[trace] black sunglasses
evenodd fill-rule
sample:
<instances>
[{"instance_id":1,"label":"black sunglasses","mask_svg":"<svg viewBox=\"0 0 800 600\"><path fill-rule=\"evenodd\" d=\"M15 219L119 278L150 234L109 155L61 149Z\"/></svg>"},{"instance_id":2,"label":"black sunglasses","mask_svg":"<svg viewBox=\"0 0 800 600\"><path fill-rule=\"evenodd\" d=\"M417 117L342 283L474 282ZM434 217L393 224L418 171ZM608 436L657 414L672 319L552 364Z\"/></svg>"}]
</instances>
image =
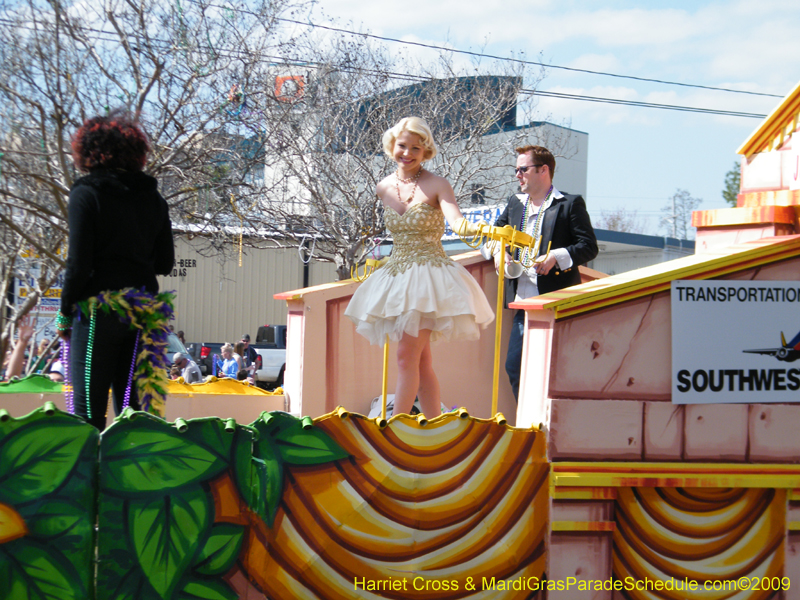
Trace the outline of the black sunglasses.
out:
<instances>
[{"instance_id":1,"label":"black sunglasses","mask_svg":"<svg viewBox=\"0 0 800 600\"><path fill-rule=\"evenodd\" d=\"M515 175L520 172L524 174L528 171L528 169L532 167L537 168L544 166L544 164L534 164L532 165L525 166L519 167L517 167L513 170L515 171Z\"/></svg>"}]
</instances>

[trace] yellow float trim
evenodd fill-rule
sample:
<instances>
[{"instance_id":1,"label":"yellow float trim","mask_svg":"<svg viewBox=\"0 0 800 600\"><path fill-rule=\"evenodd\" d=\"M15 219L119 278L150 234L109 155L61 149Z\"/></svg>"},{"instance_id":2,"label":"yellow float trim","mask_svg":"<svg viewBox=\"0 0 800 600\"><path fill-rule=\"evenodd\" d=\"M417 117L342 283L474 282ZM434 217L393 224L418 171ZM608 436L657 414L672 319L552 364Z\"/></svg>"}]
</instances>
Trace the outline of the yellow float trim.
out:
<instances>
[{"instance_id":1,"label":"yellow float trim","mask_svg":"<svg viewBox=\"0 0 800 600\"><path fill-rule=\"evenodd\" d=\"M260 396L279 396L284 394L282 388L277 388L271 392L232 378L218 378L211 375L203 382L189 384L185 383L182 377L175 380L167 381L167 395L185 395L191 397L198 395L237 395Z\"/></svg>"},{"instance_id":2,"label":"yellow float trim","mask_svg":"<svg viewBox=\"0 0 800 600\"><path fill-rule=\"evenodd\" d=\"M790 489L794 495L800 486L800 465L766 464L758 465L718 464L698 463L694 464L678 463L571 463L556 463L551 466L551 496L555 497L558 488L595 487L698 487L725 488L761 488Z\"/></svg>"},{"instance_id":3,"label":"yellow float trim","mask_svg":"<svg viewBox=\"0 0 800 600\"><path fill-rule=\"evenodd\" d=\"M592 522L576 521L553 521L551 524L551 531L582 531L605 532L616 531L616 526L615 522L607 521L596 521Z\"/></svg>"},{"instance_id":4,"label":"yellow float trim","mask_svg":"<svg viewBox=\"0 0 800 600\"><path fill-rule=\"evenodd\" d=\"M692 226L705 228L758 225L772 225L776 224L793 225L797 218L794 208L789 206L766 205L768 206L747 206L731 208L694 211L692 215Z\"/></svg>"},{"instance_id":5,"label":"yellow float trim","mask_svg":"<svg viewBox=\"0 0 800 600\"><path fill-rule=\"evenodd\" d=\"M552 310L558 319L670 290L672 280L705 280L795 257L800 255L800 234L776 238L767 238L730 246L711 253L690 256L581 284L548 294L512 303L511 308L530 310Z\"/></svg>"},{"instance_id":6,"label":"yellow float trim","mask_svg":"<svg viewBox=\"0 0 800 600\"><path fill-rule=\"evenodd\" d=\"M748 192L741 194L743 207L751 207L782 206L786 207L793 206L800 206L800 190L790 190L784 189L782 190L773 190L754 192Z\"/></svg>"},{"instance_id":7,"label":"yellow float trim","mask_svg":"<svg viewBox=\"0 0 800 600\"><path fill-rule=\"evenodd\" d=\"M617 493L616 488L610 487L564 487L556 488L554 485L551 489L551 498L558 500L613 500L617 498Z\"/></svg>"},{"instance_id":8,"label":"yellow float trim","mask_svg":"<svg viewBox=\"0 0 800 600\"><path fill-rule=\"evenodd\" d=\"M786 136L790 136L797 127L797 116L800 109L800 82L761 123L736 152L749 157L756 153L773 150L780 146Z\"/></svg>"},{"instance_id":9,"label":"yellow float trim","mask_svg":"<svg viewBox=\"0 0 800 600\"><path fill-rule=\"evenodd\" d=\"M442 425L453 419L467 419L476 423L495 423L510 431L522 431L537 433L541 430L536 426L518 428L508 424L504 415L500 412L496 413L494 417L488 418L482 418L471 416L466 408L461 408L444 413L420 423L419 415L412 415L401 413L392 416L387 420L387 424L398 422L406 424L418 429L436 425ZM313 418L313 423L318 423L334 417L360 419L368 421L376 421L365 415L347 410L341 406L337 406L332 412ZM540 456L544 457L544 437L540 436L537 444L542 446Z\"/></svg>"}]
</instances>

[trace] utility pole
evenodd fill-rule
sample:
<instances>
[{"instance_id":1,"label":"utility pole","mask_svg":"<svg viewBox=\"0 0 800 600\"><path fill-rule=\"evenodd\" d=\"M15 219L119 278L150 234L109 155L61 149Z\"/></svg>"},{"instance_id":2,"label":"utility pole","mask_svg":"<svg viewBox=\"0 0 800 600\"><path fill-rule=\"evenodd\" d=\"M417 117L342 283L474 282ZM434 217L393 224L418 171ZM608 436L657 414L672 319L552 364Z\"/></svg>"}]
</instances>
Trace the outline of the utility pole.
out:
<instances>
[{"instance_id":1,"label":"utility pole","mask_svg":"<svg viewBox=\"0 0 800 600\"><path fill-rule=\"evenodd\" d=\"M672 199L672 218L673 234L673 238L677 239L677 218L675 206L675 194L673 194Z\"/></svg>"}]
</instances>

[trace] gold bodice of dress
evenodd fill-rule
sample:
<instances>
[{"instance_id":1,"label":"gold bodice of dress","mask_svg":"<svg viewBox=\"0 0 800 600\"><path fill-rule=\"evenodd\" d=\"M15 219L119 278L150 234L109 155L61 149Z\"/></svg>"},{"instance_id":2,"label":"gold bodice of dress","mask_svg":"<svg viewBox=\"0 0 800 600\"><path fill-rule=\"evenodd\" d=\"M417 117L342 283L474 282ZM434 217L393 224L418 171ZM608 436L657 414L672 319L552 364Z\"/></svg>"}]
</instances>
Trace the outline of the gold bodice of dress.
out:
<instances>
[{"instance_id":1,"label":"gold bodice of dress","mask_svg":"<svg viewBox=\"0 0 800 600\"><path fill-rule=\"evenodd\" d=\"M436 266L445 266L452 261L446 254L441 243L441 238L444 232L444 217L442 211L426 203L418 203L408 208L404 214L400 215L389 207L385 212L385 223L393 237L393 247L390 259L384 268L392 275L402 274L413 264Z\"/></svg>"}]
</instances>

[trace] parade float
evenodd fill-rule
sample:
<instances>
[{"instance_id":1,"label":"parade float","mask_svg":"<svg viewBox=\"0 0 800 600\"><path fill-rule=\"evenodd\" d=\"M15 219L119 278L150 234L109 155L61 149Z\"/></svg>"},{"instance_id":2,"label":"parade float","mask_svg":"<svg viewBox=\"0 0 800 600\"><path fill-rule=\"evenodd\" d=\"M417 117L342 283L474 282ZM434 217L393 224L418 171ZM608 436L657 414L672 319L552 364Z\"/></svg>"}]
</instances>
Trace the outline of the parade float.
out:
<instances>
[{"instance_id":1,"label":"parade float","mask_svg":"<svg viewBox=\"0 0 800 600\"><path fill-rule=\"evenodd\" d=\"M8 599L243 599L448 598L737 599L800 598L800 343L797 316L800 303L800 186L798 178L800 86L796 87L743 145L743 179L737 208L696 212L697 255L610 277L585 272L584 284L514 304L527 312L520 402L516 408L506 383L496 377L496 332L487 331L478 342L434 347L434 362L451 412L427 420L406 415L367 417L374 398L393 385L394 371L358 337L342 314L358 280L287 292L288 340L284 395L259 397L263 413L238 413L232 392L204 418L188 402L164 419L127 411L102 434L53 404L58 392L44 388L26 392L43 406L32 411L0 393L0 597ZM493 299L499 283L493 265L474 252L457 257ZM500 315L502 347L510 314Z\"/></svg>"}]
</instances>

